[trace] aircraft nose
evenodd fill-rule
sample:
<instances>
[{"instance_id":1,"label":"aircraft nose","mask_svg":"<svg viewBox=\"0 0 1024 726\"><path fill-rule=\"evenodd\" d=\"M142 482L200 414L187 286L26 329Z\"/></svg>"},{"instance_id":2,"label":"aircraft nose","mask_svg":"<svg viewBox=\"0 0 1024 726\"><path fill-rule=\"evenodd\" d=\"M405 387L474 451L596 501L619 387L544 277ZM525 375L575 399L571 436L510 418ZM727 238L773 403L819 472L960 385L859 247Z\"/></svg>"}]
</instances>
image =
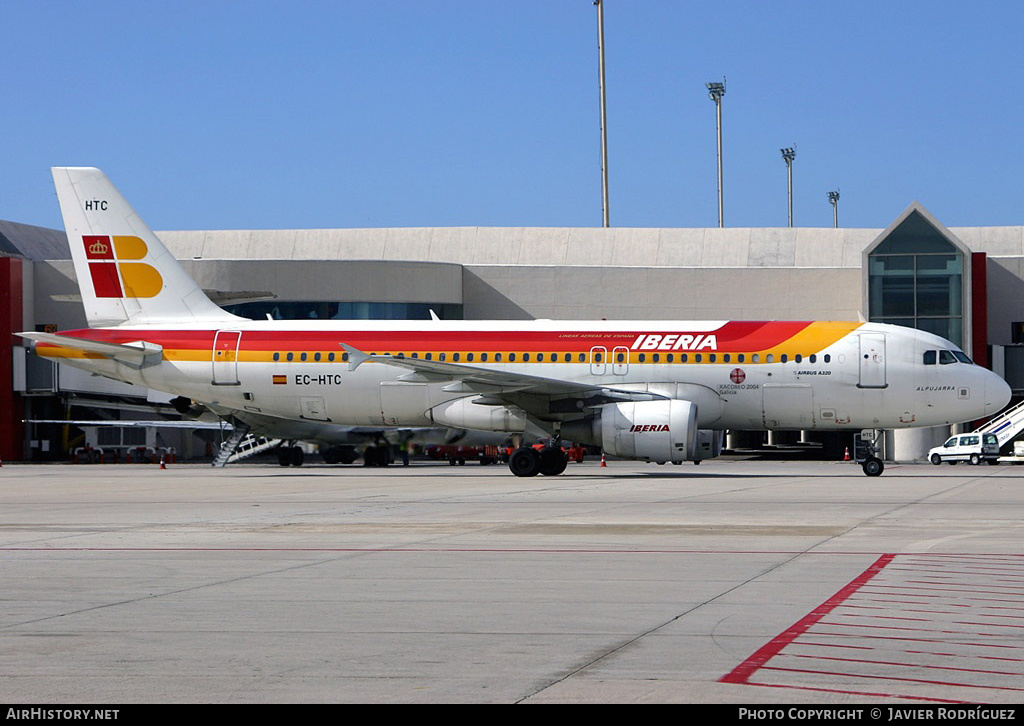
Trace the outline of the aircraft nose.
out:
<instances>
[{"instance_id":1,"label":"aircraft nose","mask_svg":"<svg viewBox=\"0 0 1024 726\"><path fill-rule=\"evenodd\" d=\"M982 369L985 375L985 385L984 389L985 393L984 401L985 409L985 415L989 415L1001 412L1009 402L1012 394L1011 388L1008 384L1002 377L995 373L986 369Z\"/></svg>"}]
</instances>

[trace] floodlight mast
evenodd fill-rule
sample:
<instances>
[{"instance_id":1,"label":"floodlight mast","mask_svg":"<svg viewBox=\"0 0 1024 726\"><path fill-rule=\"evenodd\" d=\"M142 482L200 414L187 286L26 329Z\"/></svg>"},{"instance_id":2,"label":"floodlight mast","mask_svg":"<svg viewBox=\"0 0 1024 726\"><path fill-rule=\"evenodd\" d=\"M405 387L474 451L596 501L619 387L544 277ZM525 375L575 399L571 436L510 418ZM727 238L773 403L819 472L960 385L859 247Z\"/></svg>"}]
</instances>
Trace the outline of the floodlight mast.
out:
<instances>
[{"instance_id":1,"label":"floodlight mast","mask_svg":"<svg viewBox=\"0 0 1024 726\"><path fill-rule=\"evenodd\" d=\"M706 84L710 99L714 102L716 107L717 145L718 198L718 211L719 227L724 227L724 198L723 162L722 123L722 99L726 90L724 77L722 83L710 82Z\"/></svg>"},{"instance_id":2,"label":"floodlight mast","mask_svg":"<svg viewBox=\"0 0 1024 726\"><path fill-rule=\"evenodd\" d=\"M795 157L795 146L781 149L783 159L787 166L788 178L788 226L793 228L793 187L792 164Z\"/></svg>"},{"instance_id":3,"label":"floodlight mast","mask_svg":"<svg viewBox=\"0 0 1024 726\"><path fill-rule=\"evenodd\" d=\"M834 191L829 191L827 194L830 203L833 207L834 215L834 227L838 229L838 201L840 197L839 189Z\"/></svg>"},{"instance_id":4,"label":"floodlight mast","mask_svg":"<svg viewBox=\"0 0 1024 726\"><path fill-rule=\"evenodd\" d=\"M607 130L605 76L604 39L604 23L603 0L593 0L593 4L598 8L598 41L599 63L600 109L601 140L602 156L602 193L603 227L610 227L608 176Z\"/></svg>"}]
</instances>

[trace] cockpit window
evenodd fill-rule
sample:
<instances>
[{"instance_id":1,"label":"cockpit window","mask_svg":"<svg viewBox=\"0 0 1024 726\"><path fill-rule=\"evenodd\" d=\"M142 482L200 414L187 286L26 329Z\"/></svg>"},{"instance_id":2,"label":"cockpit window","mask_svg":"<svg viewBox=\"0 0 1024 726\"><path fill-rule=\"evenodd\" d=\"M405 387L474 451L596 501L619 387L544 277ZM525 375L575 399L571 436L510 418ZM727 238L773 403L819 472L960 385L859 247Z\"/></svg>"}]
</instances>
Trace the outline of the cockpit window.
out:
<instances>
[{"instance_id":1,"label":"cockpit window","mask_svg":"<svg viewBox=\"0 0 1024 726\"><path fill-rule=\"evenodd\" d=\"M960 351L952 351L957 360L963 363L972 364L971 359L964 353Z\"/></svg>"},{"instance_id":2,"label":"cockpit window","mask_svg":"<svg viewBox=\"0 0 1024 726\"><path fill-rule=\"evenodd\" d=\"M924 352L923 359L923 365L935 365L937 360L937 351L933 350L929 350Z\"/></svg>"},{"instance_id":3,"label":"cockpit window","mask_svg":"<svg viewBox=\"0 0 1024 726\"><path fill-rule=\"evenodd\" d=\"M952 352L947 350L940 350L939 353L939 363L942 365L952 364L957 362Z\"/></svg>"}]
</instances>

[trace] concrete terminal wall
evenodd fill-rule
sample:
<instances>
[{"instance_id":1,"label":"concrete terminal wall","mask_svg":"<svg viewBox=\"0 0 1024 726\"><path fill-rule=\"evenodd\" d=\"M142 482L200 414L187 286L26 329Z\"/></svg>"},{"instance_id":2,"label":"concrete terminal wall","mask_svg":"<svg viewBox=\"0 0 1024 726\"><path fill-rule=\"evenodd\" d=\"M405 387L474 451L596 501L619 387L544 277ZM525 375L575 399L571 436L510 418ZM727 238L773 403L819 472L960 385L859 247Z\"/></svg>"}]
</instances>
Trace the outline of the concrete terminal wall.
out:
<instances>
[{"instance_id":1,"label":"concrete terminal wall","mask_svg":"<svg viewBox=\"0 0 1024 726\"><path fill-rule=\"evenodd\" d=\"M467 264L670 267L861 267L861 253L879 232L867 229L801 228L510 228L462 227L370 229L159 232L159 236L179 259L343 259L428 261Z\"/></svg>"}]
</instances>

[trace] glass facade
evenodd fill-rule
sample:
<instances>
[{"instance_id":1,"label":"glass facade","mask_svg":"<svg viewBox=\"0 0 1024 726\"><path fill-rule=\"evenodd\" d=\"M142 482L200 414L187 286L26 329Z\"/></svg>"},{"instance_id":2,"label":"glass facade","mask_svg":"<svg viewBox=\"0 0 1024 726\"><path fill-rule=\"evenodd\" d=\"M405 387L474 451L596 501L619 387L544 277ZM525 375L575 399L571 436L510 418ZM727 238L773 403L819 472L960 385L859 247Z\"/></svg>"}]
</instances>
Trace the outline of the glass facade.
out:
<instances>
[{"instance_id":1,"label":"glass facade","mask_svg":"<svg viewBox=\"0 0 1024 726\"><path fill-rule=\"evenodd\" d=\"M291 301L270 300L249 302L223 306L225 310L239 316L255 320L265 320L269 317L275 320L323 319L345 320L354 319L397 320L430 320L432 311L441 319L463 319L463 308L462 304L440 303L398 303L362 302Z\"/></svg>"},{"instance_id":2,"label":"glass facade","mask_svg":"<svg viewBox=\"0 0 1024 726\"><path fill-rule=\"evenodd\" d=\"M914 211L869 253L868 274L868 307L870 320L901 325L931 332L960 345L964 345L964 254L919 213Z\"/></svg>"}]
</instances>

